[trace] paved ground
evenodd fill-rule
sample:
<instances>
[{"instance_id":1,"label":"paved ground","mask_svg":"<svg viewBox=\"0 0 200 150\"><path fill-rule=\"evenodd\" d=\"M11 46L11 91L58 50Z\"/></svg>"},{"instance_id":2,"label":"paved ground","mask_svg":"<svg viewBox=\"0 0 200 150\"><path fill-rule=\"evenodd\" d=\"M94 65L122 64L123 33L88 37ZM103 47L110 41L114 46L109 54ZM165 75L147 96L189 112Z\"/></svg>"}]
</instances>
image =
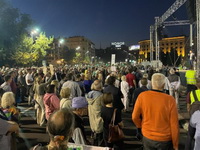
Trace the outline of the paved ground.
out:
<instances>
[{"instance_id":1,"label":"paved ground","mask_svg":"<svg viewBox=\"0 0 200 150\"><path fill-rule=\"evenodd\" d=\"M35 117L34 118L35 114L34 108L30 107L27 104L23 103L25 104L20 104L19 107L22 111L22 116L20 136L23 139L19 139L18 148L18 150L27 150L34 145L40 143L44 144L48 143L49 140L45 127L41 127L36 124ZM142 149L142 143L136 139L135 134L136 136L136 128L131 119L131 112L126 112L128 113L123 113L122 117L125 125L124 130L123 128L125 135L125 150L137 150ZM187 113L186 112L186 108L185 97L181 97L183 98L180 98L180 109L179 113L180 125L180 135L179 150L184 150L184 144L186 139L187 133L187 131L183 129L182 125L187 121L189 117ZM84 121L86 124L86 132L89 139L90 137L90 131L91 131L89 126L88 117L84 117Z\"/></svg>"}]
</instances>

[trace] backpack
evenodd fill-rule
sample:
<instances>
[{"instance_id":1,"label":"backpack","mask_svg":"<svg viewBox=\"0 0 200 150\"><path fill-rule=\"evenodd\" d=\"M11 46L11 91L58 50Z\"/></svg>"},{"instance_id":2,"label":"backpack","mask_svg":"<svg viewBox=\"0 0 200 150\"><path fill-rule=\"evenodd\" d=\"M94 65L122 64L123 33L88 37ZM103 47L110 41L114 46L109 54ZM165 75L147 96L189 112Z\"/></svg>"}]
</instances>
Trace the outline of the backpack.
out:
<instances>
[{"instance_id":1,"label":"backpack","mask_svg":"<svg viewBox=\"0 0 200 150\"><path fill-rule=\"evenodd\" d=\"M192 91L191 91L194 97L195 102L194 102L191 104L189 113L190 117L191 117L194 112L198 110L200 110L200 102L197 97L195 90L194 90Z\"/></svg>"}]
</instances>

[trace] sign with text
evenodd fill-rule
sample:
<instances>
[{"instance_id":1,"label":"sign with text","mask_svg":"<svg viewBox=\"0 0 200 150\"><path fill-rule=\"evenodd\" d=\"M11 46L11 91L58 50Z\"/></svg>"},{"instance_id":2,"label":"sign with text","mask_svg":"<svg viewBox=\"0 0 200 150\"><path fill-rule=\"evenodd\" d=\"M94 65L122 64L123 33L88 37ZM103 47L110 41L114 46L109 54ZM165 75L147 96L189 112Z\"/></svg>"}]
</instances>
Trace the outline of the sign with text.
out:
<instances>
[{"instance_id":1,"label":"sign with text","mask_svg":"<svg viewBox=\"0 0 200 150\"><path fill-rule=\"evenodd\" d=\"M125 42L112 42L111 45L113 45L117 48L119 48L123 45L125 45Z\"/></svg>"}]
</instances>

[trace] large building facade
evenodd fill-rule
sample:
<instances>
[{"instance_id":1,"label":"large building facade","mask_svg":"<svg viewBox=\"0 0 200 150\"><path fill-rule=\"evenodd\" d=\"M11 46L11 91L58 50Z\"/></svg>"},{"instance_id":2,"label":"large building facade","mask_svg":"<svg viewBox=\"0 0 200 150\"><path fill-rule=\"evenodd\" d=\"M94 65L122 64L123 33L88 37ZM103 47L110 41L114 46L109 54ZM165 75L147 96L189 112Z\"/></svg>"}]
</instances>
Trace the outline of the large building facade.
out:
<instances>
[{"instance_id":1,"label":"large building facade","mask_svg":"<svg viewBox=\"0 0 200 150\"><path fill-rule=\"evenodd\" d=\"M88 39L83 36L72 36L74 37L65 38L65 43L63 44L69 48L67 49L73 50L77 50L75 51L80 52L82 57L87 57L85 56L91 57L95 56L95 46L93 42L92 42Z\"/></svg>"},{"instance_id":2,"label":"large building facade","mask_svg":"<svg viewBox=\"0 0 200 150\"><path fill-rule=\"evenodd\" d=\"M187 38L184 36L179 36L177 37L163 38L163 39L159 41L160 52L163 52L164 54L169 53L172 51L174 51L176 52L178 56L185 57L188 52L187 53L188 48L188 44L187 46L186 43ZM140 47L139 52L139 57L138 61L141 62L149 60L150 54L150 40L144 40L139 42ZM155 46L153 50L155 53Z\"/></svg>"}]
</instances>

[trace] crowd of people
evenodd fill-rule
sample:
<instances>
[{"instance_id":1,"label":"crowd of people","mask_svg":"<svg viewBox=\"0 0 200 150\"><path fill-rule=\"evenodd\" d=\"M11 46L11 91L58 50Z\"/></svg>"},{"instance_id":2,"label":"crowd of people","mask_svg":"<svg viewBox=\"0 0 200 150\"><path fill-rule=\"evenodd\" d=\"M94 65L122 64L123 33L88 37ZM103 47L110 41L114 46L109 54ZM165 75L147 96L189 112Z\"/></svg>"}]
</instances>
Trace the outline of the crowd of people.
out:
<instances>
[{"instance_id":1,"label":"crowd of people","mask_svg":"<svg viewBox=\"0 0 200 150\"><path fill-rule=\"evenodd\" d=\"M181 85L180 74L173 68L155 70L151 67L146 68L142 73L138 67L129 65L131 66L119 66L113 72L110 67L103 66L99 67L85 66L69 66L54 68L50 67L36 68L20 68L16 69L3 67L0 72L0 95L1 99L0 104L0 138L0 146L5 146L5 150L16 149L15 139L18 134L20 126L20 111L17 106L20 103L27 103L34 106L36 110L36 121L39 126L47 127L47 132L49 133L50 141L48 145L37 145L32 149L37 150L66 150L70 142L76 144L100 146L113 148L117 150L123 150L124 146L123 139L115 142L109 142L108 139L110 135L109 127L113 114L116 108L116 114L114 124L119 126L122 130L124 126L123 122L122 113L131 112L133 122L137 128L137 139L143 141L143 150L178 150L179 138L179 122L178 118L180 85ZM199 114L200 108L195 108L191 114L191 118L188 129L188 139L185 147L189 150L195 149L196 150L200 149ZM187 97L188 111L190 111L194 102L200 100L200 79L196 79L194 70L188 70L186 73L187 87ZM84 126L83 116L88 116L91 130L91 134L92 140L87 139Z\"/></svg>"}]
</instances>

